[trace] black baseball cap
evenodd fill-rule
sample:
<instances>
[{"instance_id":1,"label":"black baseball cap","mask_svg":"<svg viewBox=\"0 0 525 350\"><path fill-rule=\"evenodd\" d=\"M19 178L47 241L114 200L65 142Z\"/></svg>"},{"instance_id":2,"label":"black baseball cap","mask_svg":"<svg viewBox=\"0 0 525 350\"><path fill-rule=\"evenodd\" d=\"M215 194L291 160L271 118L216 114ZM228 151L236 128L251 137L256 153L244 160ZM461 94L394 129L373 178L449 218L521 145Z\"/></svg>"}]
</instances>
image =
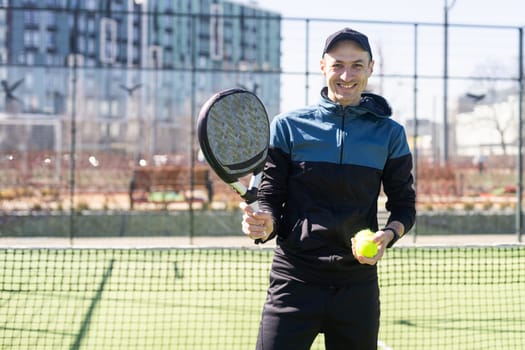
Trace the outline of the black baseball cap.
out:
<instances>
[{"instance_id":1,"label":"black baseball cap","mask_svg":"<svg viewBox=\"0 0 525 350\"><path fill-rule=\"evenodd\" d=\"M351 40L357 42L363 49L369 53L371 60L372 58L372 53L370 45L367 36L357 31L350 28L344 28L330 35L326 40L322 56L323 55L332 49L334 45L338 42L342 40Z\"/></svg>"}]
</instances>

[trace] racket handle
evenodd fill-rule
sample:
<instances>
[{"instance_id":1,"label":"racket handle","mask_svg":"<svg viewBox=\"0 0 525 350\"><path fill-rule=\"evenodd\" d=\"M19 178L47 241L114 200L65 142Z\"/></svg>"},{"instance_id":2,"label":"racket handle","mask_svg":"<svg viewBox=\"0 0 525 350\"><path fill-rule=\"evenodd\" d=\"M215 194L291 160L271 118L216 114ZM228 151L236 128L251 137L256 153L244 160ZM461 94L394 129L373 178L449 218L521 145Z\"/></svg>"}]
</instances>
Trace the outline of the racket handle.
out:
<instances>
[{"instance_id":1,"label":"racket handle","mask_svg":"<svg viewBox=\"0 0 525 350\"><path fill-rule=\"evenodd\" d=\"M249 204L251 208L255 211L258 211L259 209L259 205L258 201L254 201L250 203L247 200L247 204Z\"/></svg>"},{"instance_id":2,"label":"racket handle","mask_svg":"<svg viewBox=\"0 0 525 350\"><path fill-rule=\"evenodd\" d=\"M259 209L259 205L258 201L254 201L250 203L247 202L249 201L246 201L254 211L258 211ZM254 240L254 244L262 244L263 242L263 240L259 238Z\"/></svg>"}]
</instances>

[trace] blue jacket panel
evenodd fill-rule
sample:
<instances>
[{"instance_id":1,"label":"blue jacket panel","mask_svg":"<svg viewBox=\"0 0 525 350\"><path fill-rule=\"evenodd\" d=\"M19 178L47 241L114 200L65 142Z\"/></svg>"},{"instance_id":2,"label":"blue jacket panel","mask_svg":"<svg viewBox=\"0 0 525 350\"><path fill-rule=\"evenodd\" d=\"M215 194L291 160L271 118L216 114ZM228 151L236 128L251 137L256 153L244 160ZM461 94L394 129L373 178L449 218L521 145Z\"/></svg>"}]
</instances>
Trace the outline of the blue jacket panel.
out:
<instances>
[{"instance_id":1,"label":"blue jacket panel","mask_svg":"<svg viewBox=\"0 0 525 350\"><path fill-rule=\"evenodd\" d=\"M412 175L412 159L403 127L389 117L392 111L383 97L371 94L363 94L361 105L344 107L327 99L325 87L318 105L275 116L271 125L271 141L268 159L259 192L259 201L262 208L273 213L277 243L273 267L274 271L287 277L307 282L332 285L346 285L376 278L376 266L361 265L354 258L351 251L351 237L359 230L365 228L378 229L377 216L377 200L382 187L388 198L386 206L390 213L389 221L397 220L403 223L407 231L412 227L415 219L415 198Z\"/></svg>"}]
</instances>

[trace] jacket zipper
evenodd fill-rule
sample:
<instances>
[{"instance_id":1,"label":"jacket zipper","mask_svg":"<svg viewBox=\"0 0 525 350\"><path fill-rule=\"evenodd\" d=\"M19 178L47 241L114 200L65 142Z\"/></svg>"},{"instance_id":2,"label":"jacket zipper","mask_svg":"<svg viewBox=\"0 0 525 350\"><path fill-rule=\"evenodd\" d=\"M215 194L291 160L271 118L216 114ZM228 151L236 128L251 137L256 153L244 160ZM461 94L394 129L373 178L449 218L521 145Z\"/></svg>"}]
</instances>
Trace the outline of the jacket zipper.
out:
<instances>
[{"instance_id":1,"label":"jacket zipper","mask_svg":"<svg viewBox=\"0 0 525 350\"><path fill-rule=\"evenodd\" d=\"M345 112L343 107L342 110L341 108L342 114L341 133L341 142L340 157L339 164L342 165L343 163L344 144L345 140Z\"/></svg>"}]
</instances>

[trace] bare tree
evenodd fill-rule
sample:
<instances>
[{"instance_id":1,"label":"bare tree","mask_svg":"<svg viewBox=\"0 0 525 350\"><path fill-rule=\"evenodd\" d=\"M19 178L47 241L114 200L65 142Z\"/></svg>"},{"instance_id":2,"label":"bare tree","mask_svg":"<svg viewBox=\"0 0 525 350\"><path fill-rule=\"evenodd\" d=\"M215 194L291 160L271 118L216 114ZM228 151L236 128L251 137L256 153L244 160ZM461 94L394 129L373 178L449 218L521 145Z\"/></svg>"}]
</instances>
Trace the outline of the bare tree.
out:
<instances>
[{"instance_id":1,"label":"bare tree","mask_svg":"<svg viewBox=\"0 0 525 350\"><path fill-rule=\"evenodd\" d=\"M517 124L515 107L511 105L509 97L517 94L516 88L509 85L509 78L511 75L508 70L511 65L505 65L500 62L487 62L475 70L475 75L482 78L476 81L469 92L464 96L471 104L471 109L475 114L475 123L477 127L485 126L494 130L498 135L497 143L500 145L503 155L507 155L508 149L508 140L509 134L513 133Z\"/></svg>"}]
</instances>

